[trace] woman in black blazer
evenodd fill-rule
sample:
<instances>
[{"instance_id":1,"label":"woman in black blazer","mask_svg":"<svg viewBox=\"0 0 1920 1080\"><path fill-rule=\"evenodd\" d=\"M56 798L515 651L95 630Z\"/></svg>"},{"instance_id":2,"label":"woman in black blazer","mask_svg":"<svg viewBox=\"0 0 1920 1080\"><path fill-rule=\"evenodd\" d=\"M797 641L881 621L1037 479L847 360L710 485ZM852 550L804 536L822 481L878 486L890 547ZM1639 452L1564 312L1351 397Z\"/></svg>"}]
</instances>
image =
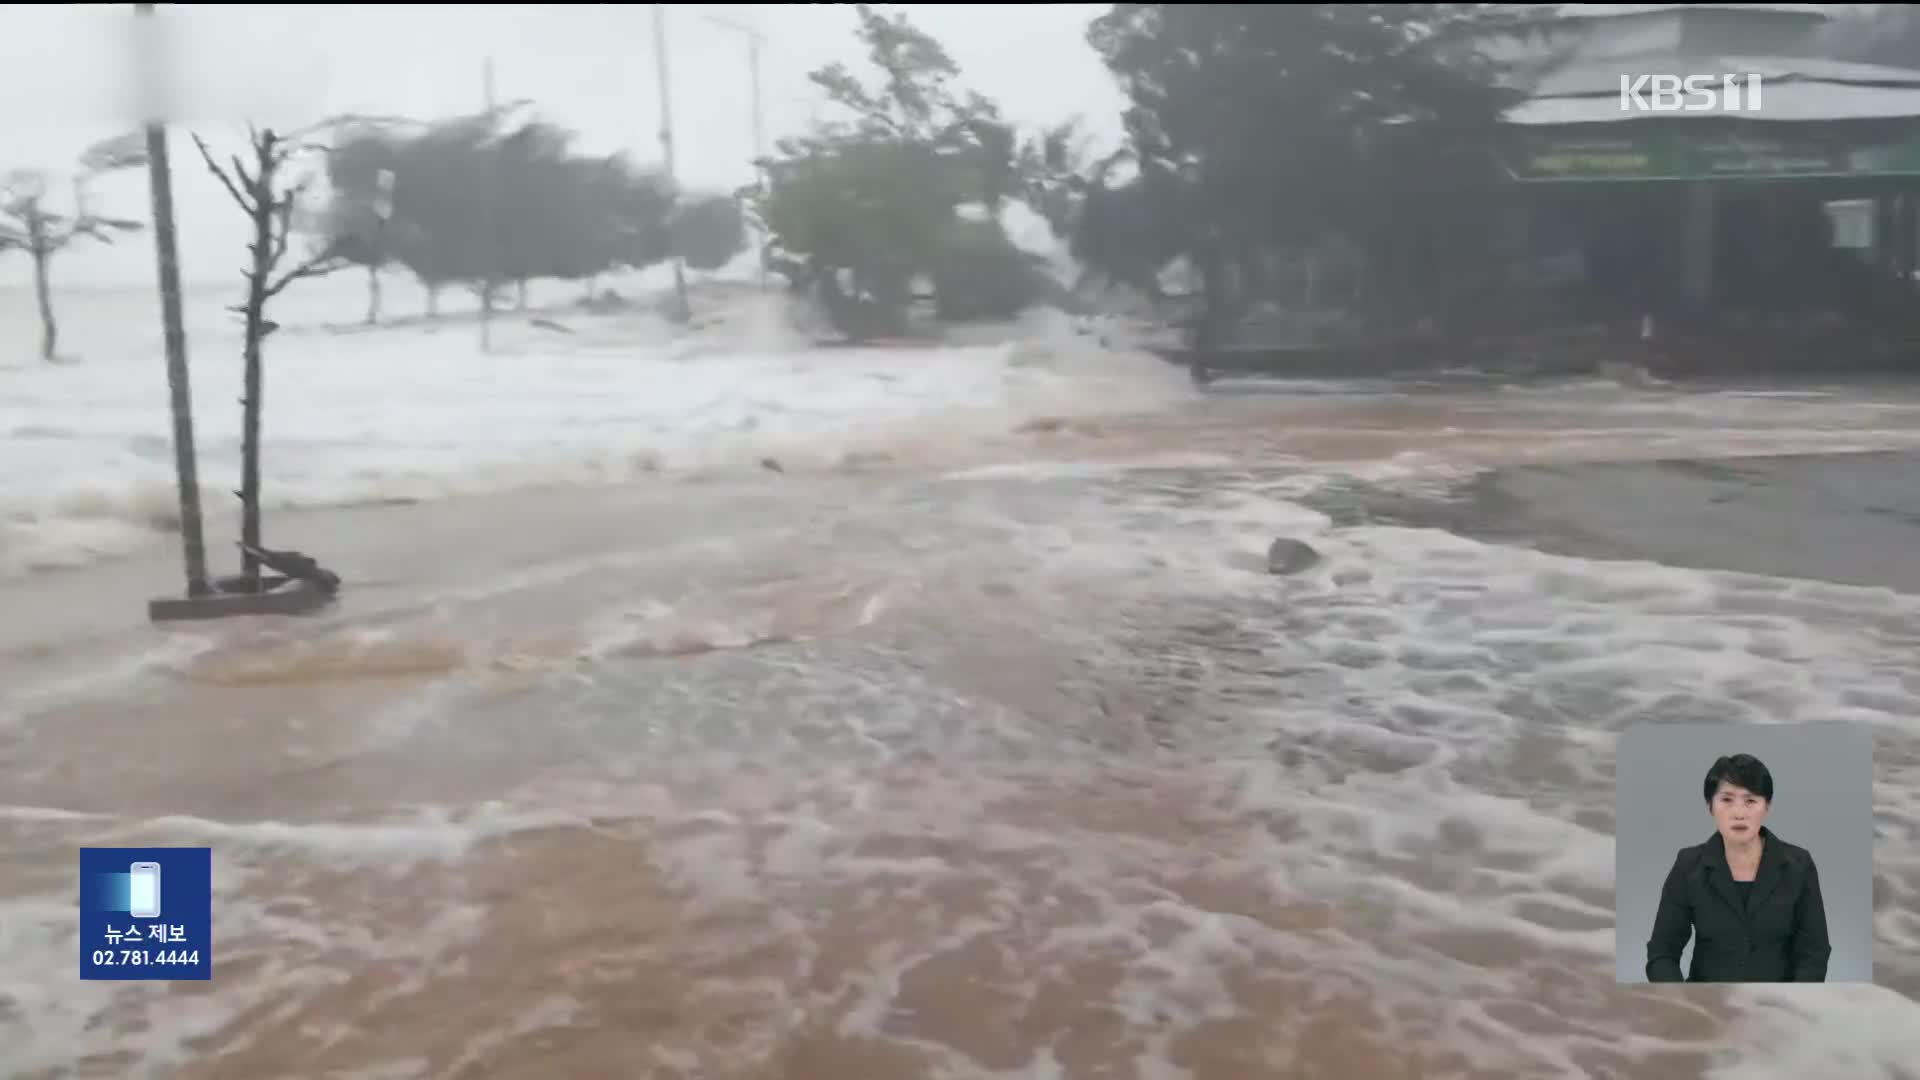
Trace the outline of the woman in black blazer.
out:
<instances>
[{"instance_id":1,"label":"woman in black blazer","mask_svg":"<svg viewBox=\"0 0 1920 1080\"><path fill-rule=\"evenodd\" d=\"M1686 982L1824 982L1831 950L1817 872L1809 851L1779 839L1763 825L1774 794L1772 775L1760 761L1745 754L1719 758L1708 772L1702 789L1717 830L1707 842L1680 850L1665 882L1647 951L1646 974L1652 982L1681 982L1680 958L1690 936L1696 940Z\"/></svg>"}]
</instances>

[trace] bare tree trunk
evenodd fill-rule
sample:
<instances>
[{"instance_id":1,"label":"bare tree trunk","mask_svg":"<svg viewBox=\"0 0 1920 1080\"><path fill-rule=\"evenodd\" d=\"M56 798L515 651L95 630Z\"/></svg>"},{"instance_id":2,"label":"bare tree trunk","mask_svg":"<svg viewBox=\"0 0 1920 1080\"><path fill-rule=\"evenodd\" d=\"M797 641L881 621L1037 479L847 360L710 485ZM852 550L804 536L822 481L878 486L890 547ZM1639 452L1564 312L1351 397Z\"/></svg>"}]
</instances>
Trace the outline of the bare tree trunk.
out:
<instances>
[{"instance_id":1,"label":"bare tree trunk","mask_svg":"<svg viewBox=\"0 0 1920 1080\"><path fill-rule=\"evenodd\" d=\"M846 295L839 282L836 271L832 269L817 270L815 279L816 299L832 328L850 340L861 340L866 336L857 309L857 302Z\"/></svg>"},{"instance_id":2,"label":"bare tree trunk","mask_svg":"<svg viewBox=\"0 0 1920 1080\"><path fill-rule=\"evenodd\" d=\"M234 493L241 502L242 573L235 587L250 594L262 591L261 561L255 552L261 548L261 433L263 409L263 340L278 327L266 317L267 302L297 281L327 275L342 265L332 250L318 252L291 267L281 268L293 227L292 222L304 184L296 184L282 191L279 173L299 146L269 129L249 129L255 169L250 173L238 156L230 157L227 166L217 162L204 140L194 135L194 142L208 168L246 214L251 228L245 299L236 311L244 316L241 487Z\"/></svg>"},{"instance_id":3,"label":"bare tree trunk","mask_svg":"<svg viewBox=\"0 0 1920 1080\"><path fill-rule=\"evenodd\" d=\"M260 492L260 446L263 399L262 340L266 332L264 310L267 298L268 277L272 270L273 218L271 173L263 167L253 211L254 240L250 247L252 262L244 308L242 474L239 496L242 506L242 572L248 592L260 591L260 564L252 550L261 547Z\"/></svg>"},{"instance_id":4,"label":"bare tree trunk","mask_svg":"<svg viewBox=\"0 0 1920 1080\"><path fill-rule=\"evenodd\" d=\"M516 283L517 294L516 299L516 309L522 311L526 310L528 297L527 287L528 283L525 279L518 279Z\"/></svg>"},{"instance_id":5,"label":"bare tree trunk","mask_svg":"<svg viewBox=\"0 0 1920 1080\"><path fill-rule=\"evenodd\" d=\"M365 323L370 326L378 323L380 317L382 301L381 292L381 280L378 267L369 265L367 269L368 301Z\"/></svg>"},{"instance_id":6,"label":"bare tree trunk","mask_svg":"<svg viewBox=\"0 0 1920 1080\"><path fill-rule=\"evenodd\" d=\"M691 311L684 271L684 260L676 255L672 260L675 302L672 317L675 322L684 324L691 321Z\"/></svg>"},{"instance_id":7,"label":"bare tree trunk","mask_svg":"<svg viewBox=\"0 0 1920 1080\"><path fill-rule=\"evenodd\" d=\"M1224 345L1229 327L1228 274L1219 247L1210 238L1202 240L1198 254L1202 296L1200 309L1196 316L1190 338L1190 376L1197 385L1211 381L1208 361L1216 358L1216 353Z\"/></svg>"},{"instance_id":8,"label":"bare tree trunk","mask_svg":"<svg viewBox=\"0 0 1920 1080\"><path fill-rule=\"evenodd\" d=\"M1202 347L1208 349L1216 348L1224 337L1228 317L1227 276L1226 269L1217 252L1210 246L1200 254L1200 267L1202 300L1197 329L1197 338Z\"/></svg>"},{"instance_id":9,"label":"bare tree trunk","mask_svg":"<svg viewBox=\"0 0 1920 1080\"><path fill-rule=\"evenodd\" d=\"M436 283L426 283L426 315L430 318L439 318L439 299L441 286Z\"/></svg>"},{"instance_id":10,"label":"bare tree trunk","mask_svg":"<svg viewBox=\"0 0 1920 1080\"><path fill-rule=\"evenodd\" d=\"M50 296L49 265L53 253L36 244L32 251L35 294L38 312L42 327L41 360L50 362L54 359L57 345L58 331Z\"/></svg>"},{"instance_id":11,"label":"bare tree trunk","mask_svg":"<svg viewBox=\"0 0 1920 1080\"><path fill-rule=\"evenodd\" d=\"M243 413L242 482L239 494L242 504L242 542L250 550L243 550L242 572L246 580L248 591L258 591L260 580L260 564L250 549L259 547L261 542L260 497L260 449L262 400L261 319L258 302L250 296L246 321Z\"/></svg>"}]
</instances>

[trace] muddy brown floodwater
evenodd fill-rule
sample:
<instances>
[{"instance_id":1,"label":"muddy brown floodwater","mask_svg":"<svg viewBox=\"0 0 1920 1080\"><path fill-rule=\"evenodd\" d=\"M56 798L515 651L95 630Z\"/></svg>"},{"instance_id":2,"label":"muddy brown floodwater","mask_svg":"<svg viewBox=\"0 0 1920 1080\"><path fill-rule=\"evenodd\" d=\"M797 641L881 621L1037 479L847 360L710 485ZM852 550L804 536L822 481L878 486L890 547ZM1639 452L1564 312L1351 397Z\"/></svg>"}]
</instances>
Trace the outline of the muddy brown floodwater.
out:
<instances>
[{"instance_id":1,"label":"muddy brown floodwater","mask_svg":"<svg viewBox=\"0 0 1920 1080\"><path fill-rule=\"evenodd\" d=\"M148 628L139 605L178 574L170 551L4 585L0 612L0 1074L16 1078L635 1077L729 1080L1027 1078L1911 1078L1920 1059L1920 595L1894 539L1920 458L1821 456L1819 505L1790 465L1675 481L1650 459L1920 450L1920 396L1896 387L1672 388L1224 384L1187 410L1034 424L948 460L874 454L840 467L277 516L272 527L335 564L350 584L338 609L309 621ZM1814 717L1871 724L1877 743L1876 987L1648 989L1613 982L1612 759L1618 734L1678 703L1693 713L1759 723ZM111 984L76 978L75 848L96 844L212 846L215 978L204 984ZM1262 572L1274 536L1305 538L1326 557L1297 578ZM1509 466L1624 461L1612 475ZM1815 541L1754 540L1796 522ZM1500 523L1472 492L1501 484Z\"/></svg>"}]
</instances>

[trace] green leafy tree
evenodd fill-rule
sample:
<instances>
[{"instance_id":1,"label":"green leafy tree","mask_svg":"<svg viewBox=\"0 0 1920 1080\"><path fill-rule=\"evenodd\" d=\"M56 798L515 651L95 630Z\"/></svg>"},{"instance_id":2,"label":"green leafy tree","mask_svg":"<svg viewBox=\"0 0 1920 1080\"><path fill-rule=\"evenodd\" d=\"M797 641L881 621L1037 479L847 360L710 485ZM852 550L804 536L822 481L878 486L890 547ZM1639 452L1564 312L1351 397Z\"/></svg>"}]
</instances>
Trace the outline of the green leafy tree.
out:
<instances>
[{"instance_id":1,"label":"green leafy tree","mask_svg":"<svg viewBox=\"0 0 1920 1080\"><path fill-rule=\"evenodd\" d=\"M623 158L607 163L596 182L599 199L593 206L607 208L605 215L595 210L595 220L603 225L597 237L604 250L595 273L621 269L643 269L666 260L672 252L670 221L677 195L665 175L657 170L638 170Z\"/></svg>"},{"instance_id":2,"label":"green leafy tree","mask_svg":"<svg viewBox=\"0 0 1920 1080\"><path fill-rule=\"evenodd\" d=\"M710 271L722 267L747 248L746 224L738 199L722 195L708 195L685 200L672 214L670 227L674 252L684 259L687 265L695 270Z\"/></svg>"},{"instance_id":3,"label":"green leafy tree","mask_svg":"<svg viewBox=\"0 0 1920 1080\"><path fill-rule=\"evenodd\" d=\"M640 268L662 261L669 253L673 192L658 172L634 168L623 156L587 157L572 151L572 132L540 120L511 121L509 109L445 120L414 131L357 131L335 146L328 163L332 192L326 227L341 257L368 268L371 282L380 266L398 262L428 289L430 314L437 309L438 290L452 283L472 288L488 309L501 286L535 279L582 281L619 268ZM702 207L692 238L711 247L724 243L725 207ZM376 288L370 286L369 320L376 318ZM378 187L383 172L391 188Z\"/></svg>"},{"instance_id":4,"label":"green leafy tree","mask_svg":"<svg viewBox=\"0 0 1920 1080\"><path fill-rule=\"evenodd\" d=\"M958 220L951 223L934 257L931 274L939 317L949 322L1006 319L1032 305L1040 294L1040 271L1036 259L1014 245L997 219Z\"/></svg>"},{"instance_id":5,"label":"green leafy tree","mask_svg":"<svg viewBox=\"0 0 1920 1080\"><path fill-rule=\"evenodd\" d=\"M752 212L770 234L770 264L798 289L814 295L840 331L862 337L902 330L915 281L925 276L952 289L973 278L965 268L982 265L988 247L1004 247L993 256L1008 264L1016 253L1000 229L990 234L963 223L962 207L979 206L995 220L1008 202L1033 194L1016 132L991 101L954 88L960 69L940 44L900 15L886 15L859 4L859 37L878 76L869 86L841 64L827 65L809 77L845 115L799 138L783 140L767 169L767 187L753 196ZM1005 305L976 297L955 297L941 309L953 313L992 310Z\"/></svg>"},{"instance_id":6,"label":"green leafy tree","mask_svg":"<svg viewBox=\"0 0 1920 1080\"><path fill-rule=\"evenodd\" d=\"M1272 252L1313 246L1331 235L1368 235L1390 208L1424 203L1430 212L1447 183L1471 187L1473 173L1492 165L1485 148L1501 112L1514 98L1470 51L1434 47L1492 19L1480 4L1179 5L1118 3L1091 25L1088 37L1131 100L1125 117L1129 148L1142 173L1134 192L1154 218L1178 230L1181 251L1200 271L1206 302L1202 330L1220 334L1250 295L1258 293ZM1081 242L1137 274L1137 264L1164 256L1156 228L1138 229L1138 213L1114 213L1108 220L1123 231Z\"/></svg>"},{"instance_id":7,"label":"green leafy tree","mask_svg":"<svg viewBox=\"0 0 1920 1080\"><path fill-rule=\"evenodd\" d=\"M817 296L838 328L862 336L900 332L914 276L930 265L958 201L951 174L930 146L849 136L816 140L800 155L775 164L769 197L760 211L774 239L774 268Z\"/></svg>"},{"instance_id":8,"label":"green leafy tree","mask_svg":"<svg viewBox=\"0 0 1920 1080\"><path fill-rule=\"evenodd\" d=\"M492 167L484 172L491 182L491 249L485 261L490 272L483 280L515 283L518 290L518 305L524 307L526 283L532 278L551 276L584 252L567 252L566 246L583 242L576 226L581 218L567 201L584 193L577 164L570 150L574 134L547 122L533 121L523 124L496 141L491 148Z\"/></svg>"},{"instance_id":9,"label":"green leafy tree","mask_svg":"<svg viewBox=\"0 0 1920 1080\"><path fill-rule=\"evenodd\" d=\"M439 122L400 144L396 160L393 213L386 238L392 258L413 275L427 291L429 315L437 313L439 292L450 284L479 281L486 273L489 186L477 175L497 129L497 121L489 114Z\"/></svg>"},{"instance_id":10,"label":"green leafy tree","mask_svg":"<svg viewBox=\"0 0 1920 1080\"><path fill-rule=\"evenodd\" d=\"M142 222L100 214L90 205L90 182L104 174L146 164L142 138L137 134L111 139L95 145L82 155L71 185L71 210L64 213L51 209L49 198L50 178L43 172L19 169L0 178L0 253L18 249L32 260L36 305L42 326L41 359L52 362L58 347L58 326L52 303L51 269L54 256L83 238L110 244L117 234L142 230Z\"/></svg>"},{"instance_id":11,"label":"green leafy tree","mask_svg":"<svg viewBox=\"0 0 1920 1080\"><path fill-rule=\"evenodd\" d=\"M366 271L368 303L364 321L370 325L378 322L382 314L381 273L395 259L389 232L403 139L389 130L344 129L327 159L327 179L331 193L324 228L334 251L341 259Z\"/></svg>"}]
</instances>

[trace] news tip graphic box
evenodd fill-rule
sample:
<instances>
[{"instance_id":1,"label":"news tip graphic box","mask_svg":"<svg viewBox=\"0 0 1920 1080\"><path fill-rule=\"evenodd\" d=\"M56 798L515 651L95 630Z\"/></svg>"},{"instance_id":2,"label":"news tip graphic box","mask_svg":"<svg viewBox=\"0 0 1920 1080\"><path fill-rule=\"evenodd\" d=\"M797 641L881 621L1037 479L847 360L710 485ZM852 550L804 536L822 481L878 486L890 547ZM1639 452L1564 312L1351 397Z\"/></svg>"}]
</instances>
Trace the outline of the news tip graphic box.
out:
<instances>
[{"instance_id":1,"label":"news tip graphic box","mask_svg":"<svg viewBox=\"0 0 1920 1080\"><path fill-rule=\"evenodd\" d=\"M81 848L79 854L80 888L80 975L83 980L207 980L211 979L211 851L204 847L169 847L161 848Z\"/></svg>"}]
</instances>

